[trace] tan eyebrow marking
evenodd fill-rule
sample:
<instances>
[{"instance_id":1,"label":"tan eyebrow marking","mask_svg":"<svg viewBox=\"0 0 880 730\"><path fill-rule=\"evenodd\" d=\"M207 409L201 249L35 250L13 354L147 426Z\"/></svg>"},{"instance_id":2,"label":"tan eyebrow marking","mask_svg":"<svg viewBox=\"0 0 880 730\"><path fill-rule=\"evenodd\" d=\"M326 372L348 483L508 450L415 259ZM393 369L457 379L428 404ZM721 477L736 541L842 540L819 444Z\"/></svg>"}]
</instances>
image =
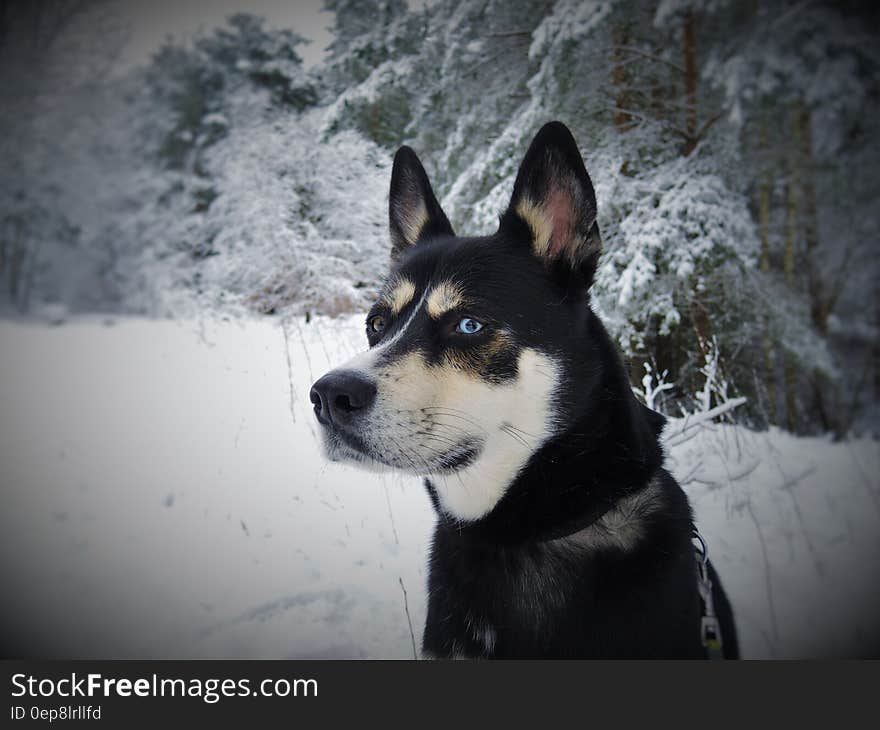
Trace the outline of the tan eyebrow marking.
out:
<instances>
[{"instance_id":1,"label":"tan eyebrow marking","mask_svg":"<svg viewBox=\"0 0 880 730\"><path fill-rule=\"evenodd\" d=\"M416 288L413 282L406 278L400 278L383 298L387 301L393 313L398 314L411 302L414 297L416 292Z\"/></svg>"},{"instance_id":2,"label":"tan eyebrow marking","mask_svg":"<svg viewBox=\"0 0 880 730\"><path fill-rule=\"evenodd\" d=\"M492 333L491 339L479 348L466 351L452 349L445 352L443 358L444 364L457 371L464 371L475 377L480 377L493 382L497 382L499 378L486 374L490 364L494 358L506 352L512 351L514 347L514 341L508 332L503 329Z\"/></svg>"},{"instance_id":3,"label":"tan eyebrow marking","mask_svg":"<svg viewBox=\"0 0 880 730\"><path fill-rule=\"evenodd\" d=\"M451 310L463 305L465 301L464 297L459 288L453 283L449 281L444 281L435 286L430 293L426 302L426 308L429 315L435 319L439 319L442 315Z\"/></svg>"}]
</instances>

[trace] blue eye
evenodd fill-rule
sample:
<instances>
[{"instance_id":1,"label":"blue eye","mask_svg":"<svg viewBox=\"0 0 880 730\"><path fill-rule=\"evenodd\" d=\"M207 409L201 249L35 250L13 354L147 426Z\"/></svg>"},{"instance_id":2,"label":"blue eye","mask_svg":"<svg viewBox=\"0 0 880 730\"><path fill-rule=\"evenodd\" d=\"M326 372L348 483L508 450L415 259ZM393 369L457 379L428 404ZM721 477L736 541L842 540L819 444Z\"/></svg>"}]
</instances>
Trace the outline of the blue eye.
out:
<instances>
[{"instance_id":1,"label":"blue eye","mask_svg":"<svg viewBox=\"0 0 880 730\"><path fill-rule=\"evenodd\" d=\"M458 324L456 328L457 332L465 334L474 334L480 331L484 325L473 318L463 318Z\"/></svg>"}]
</instances>

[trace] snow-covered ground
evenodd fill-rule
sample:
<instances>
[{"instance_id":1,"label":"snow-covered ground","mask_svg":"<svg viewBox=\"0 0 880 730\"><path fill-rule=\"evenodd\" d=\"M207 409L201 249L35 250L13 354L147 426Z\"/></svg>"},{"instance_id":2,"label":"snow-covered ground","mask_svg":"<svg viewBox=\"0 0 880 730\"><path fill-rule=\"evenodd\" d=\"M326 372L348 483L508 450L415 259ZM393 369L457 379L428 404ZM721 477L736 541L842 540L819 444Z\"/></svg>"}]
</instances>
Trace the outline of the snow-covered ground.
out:
<instances>
[{"instance_id":1,"label":"snow-covered ground","mask_svg":"<svg viewBox=\"0 0 880 730\"><path fill-rule=\"evenodd\" d=\"M413 478L370 475L322 460L307 394L313 379L364 346L360 316L340 320L236 321L76 320L60 326L0 322L0 570L2 635L36 653L70 657L413 657L425 615L425 561L434 518L422 486ZM822 438L795 438L782 432L754 433L730 425L695 429L670 449L670 464L690 494L699 524L737 612L744 655L752 657L843 656L863 654L880 646L880 448L869 438L837 444Z\"/></svg>"}]
</instances>

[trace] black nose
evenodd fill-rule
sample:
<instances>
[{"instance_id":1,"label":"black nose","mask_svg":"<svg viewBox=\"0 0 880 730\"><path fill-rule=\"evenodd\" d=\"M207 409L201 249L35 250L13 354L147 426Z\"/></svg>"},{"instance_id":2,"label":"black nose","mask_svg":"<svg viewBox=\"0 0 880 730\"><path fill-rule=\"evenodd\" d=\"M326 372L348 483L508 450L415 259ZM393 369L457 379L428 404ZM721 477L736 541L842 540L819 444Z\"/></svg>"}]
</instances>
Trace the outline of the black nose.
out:
<instances>
[{"instance_id":1,"label":"black nose","mask_svg":"<svg viewBox=\"0 0 880 730\"><path fill-rule=\"evenodd\" d=\"M365 376L354 371L333 371L325 375L314 384L310 392L310 399L313 404L316 417L324 426L332 423L336 425L348 424L354 416L367 410L374 402L377 390L375 384Z\"/></svg>"}]
</instances>

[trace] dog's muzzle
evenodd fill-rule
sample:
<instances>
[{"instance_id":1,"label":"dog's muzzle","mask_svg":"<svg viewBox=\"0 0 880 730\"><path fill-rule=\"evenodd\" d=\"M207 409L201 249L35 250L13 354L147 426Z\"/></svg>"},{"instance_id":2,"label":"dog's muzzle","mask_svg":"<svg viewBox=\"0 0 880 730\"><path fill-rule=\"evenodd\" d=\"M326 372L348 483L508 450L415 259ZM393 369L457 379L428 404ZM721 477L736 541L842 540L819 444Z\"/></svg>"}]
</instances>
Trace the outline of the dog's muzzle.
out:
<instances>
[{"instance_id":1,"label":"dog's muzzle","mask_svg":"<svg viewBox=\"0 0 880 730\"><path fill-rule=\"evenodd\" d=\"M320 378L311 388L310 397L317 420L324 426L345 427L349 426L360 416L369 411L376 399L377 389L375 383L364 375L355 371L345 370L334 370Z\"/></svg>"}]
</instances>

